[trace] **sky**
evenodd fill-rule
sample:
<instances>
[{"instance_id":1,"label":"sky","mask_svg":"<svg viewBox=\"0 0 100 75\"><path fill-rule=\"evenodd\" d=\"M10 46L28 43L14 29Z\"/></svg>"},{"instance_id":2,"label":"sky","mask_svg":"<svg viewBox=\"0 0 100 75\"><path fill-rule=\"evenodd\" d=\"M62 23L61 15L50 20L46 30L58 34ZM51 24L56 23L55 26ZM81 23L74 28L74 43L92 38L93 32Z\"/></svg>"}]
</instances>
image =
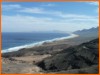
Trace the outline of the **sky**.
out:
<instances>
[{"instance_id":1,"label":"sky","mask_svg":"<svg viewBox=\"0 0 100 75\"><path fill-rule=\"evenodd\" d=\"M84 29L88 29L93 27L97 27L98 25L98 3L96 2L3 2L2 5L2 32L25 32L42 31L56 31L54 30L62 31L71 32Z\"/></svg>"}]
</instances>

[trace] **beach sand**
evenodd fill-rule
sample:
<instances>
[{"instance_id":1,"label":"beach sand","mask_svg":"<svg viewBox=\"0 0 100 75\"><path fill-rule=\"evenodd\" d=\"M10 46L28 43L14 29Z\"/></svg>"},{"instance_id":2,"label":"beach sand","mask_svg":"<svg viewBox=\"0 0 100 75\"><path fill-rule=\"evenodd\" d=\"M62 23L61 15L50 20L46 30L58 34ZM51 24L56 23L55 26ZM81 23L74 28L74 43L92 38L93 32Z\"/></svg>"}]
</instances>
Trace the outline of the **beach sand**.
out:
<instances>
[{"instance_id":1,"label":"beach sand","mask_svg":"<svg viewBox=\"0 0 100 75\"><path fill-rule=\"evenodd\" d=\"M2 55L2 71L3 75L5 73L9 74L7 73L17 73L15 74L23 73L27 73L25 74L29 73L27 74L34 73L38 73L42 74L40 73L45 73L45 71L36 65L37 63L49 57L53 57L51 56L55 55L55 53L62 51L64 49L69 48L67 47L78 45L84 42L89 41L95 38L93 37L89 38L91 37L86 38L88 37L83 37L76 35L73 36L75 37L71 37L66 39L62 39L51 42L46 42L39 46L35 46L30 48L24 48L20 50L12 52L4 53Z\"/></svg>"}]
</instances>

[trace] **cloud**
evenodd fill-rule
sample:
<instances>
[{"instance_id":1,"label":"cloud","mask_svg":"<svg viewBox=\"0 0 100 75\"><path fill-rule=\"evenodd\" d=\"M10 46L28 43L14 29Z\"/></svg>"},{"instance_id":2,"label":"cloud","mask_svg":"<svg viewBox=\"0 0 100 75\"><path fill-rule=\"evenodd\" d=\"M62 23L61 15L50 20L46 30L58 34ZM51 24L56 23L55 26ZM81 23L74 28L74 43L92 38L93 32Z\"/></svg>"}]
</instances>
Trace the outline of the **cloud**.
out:
<instances>
[{"instance_id":1,"label":"cloud","mask_svg":"<svg viewBox=\"0 0 100 75\"><path fill-rule=\"evenodd\" d=\"M21 5L15 4L10 4L6 5L2 5L3 10L9 10L18 9L22 8Z\"/></svg>"},{"instance_id":2,"label":"cloud","mask_svg":"<svg viewBox=\"0 0 100 75\"><path fill-rule=\"evenodd\" d=\"M58 12L60 13L54 13L54 15L61 16L59 17L65 18L78 19L93 19L98 17L95 16L90 16L86 15L74 14L66 14L62 12Z\"/></svg>"},{"instance_id":3,"label":"cloud","mask_svg":"<svg viewBox=\"0 0 100 75\"><path fill-rule=\"evenodd\" d=\"M41 6L53 7L56 5L54 4L49 4L51 3L47 4L42 4Z\"/></svg>"},{"instance_id":4,"label":"cloud","mask_svg":"<svg viewBox=\"0 0 100 75\"><path fill-rule=\"evenodd\" d=\"M44 7L33 7L27 8L20 5L16 5L18 4L14 5L3 5L3 10L12 10L10 11L15 10L13 11L17 12L18 15L9 16L5 15L2 16L3 20L2 20L3 25L2 28L3 26L3 31L7 31L10 32L8 31L17 32L15 31L24 32L34 31L41 30L39 31L50 30L55 30L70 31L74 31L80 29L89 28L98 26L98 16L93 16L78 14L65 13L61 11L48 10L43 8ZM45 15L43 16L45 17L38 16L36 17L32 15L34 14L41 15ZM31 16L25 16L25 15L23 16L22 14L31 14ZM46 18L45 16L46 14L47 16ZM48 6L50 6L49 4ZM17 25L17 29L16 27Z\"/></svg>"},{"instance_id":5,"label":"cloud","mask_svg":"<svg viewBox=\"0 0 100 75\"><path fill-rule=\"evenodd\" d=\"M50 16L50 15L53 16L61 18L62 18L66 19L64 18L68 19L72 19L76 20L74 19L79 20L91 20L99 18L96 16L90 16L86 15L74 14L68 14L67 12L67 14L60 11L54 11L46 10L42 8L38 8L36 7L34 8L25 8L17 11L20 12L24 13L35 14L33 13L38 14L45 14L46 16L46 14Z\"/></svg>"},{"instance_id":6,"label":"cloud","mask_svg":"<svg viewBox=\"0 0 100 75\"><path fill-rule=\"evenodd\" d=\"M98 6L99 4L99 2L88 2L88 4Z\"/></svg>"},{"instance_id":7,"label":"cloud","mask_svg":"<svg viewBox=\"0 0 100 75\"><path fill-rule=\"evenodd\" d=\"M47 10L46 8L46 10L42 7L33 7L27 8L17 4L14 5L3 5L3 10L9 10L14 9L15 12L25 13L30 14L35 14L33 13L38 14L45 14L43 15L47 14L45 15L57 16L63 18L77 18L80 19L78 18L83 19L81 18L85 19L88 19L95 18L90 16L85 15L73 14L64 13L61 11L57 11ZM85 2L92 5L98 5L98 3L96 2ZM43 6L52 6L53 5L54 7L54 4L46 4ZM93 11L98 12L99 7L98 9L98 7ZM16 9L16 10L15 11L15 9Z\"/></svg>"},{"instance_id":8,"label":"cloud","mask_svg":"<svg viewBox=\"0 0 100 75\"><path fill-rule=\"evenodd\" d=\"M45 13L44 12L43 8L39 8L36 7L32 8L25 8L18 11L18 12L31 13L39 13L37 14L41 13Z\"/></svg>"},{"instance_id":9,"label":"cloud","mask_svg":"<svg viewBox=\"0 0 100 75\"><path fill-rule=\"evenodd\" d=\"M13 11L17 12L30 13L38 13L36 14L42 13L40 14L45 13L45 10L43 8L37 7L29 7L31 8L24 7L20 5L16 4L12 5L14 4L8 4L6 5L2 5L3 12L4 11L10 11L15 10Z\"/></svg>"},{"instance_id":10,"label":"cloud","mask_svg":"<svg viewBox=\"0 0 100 75\"><path fill-rule=\"evenodd\" d=\"M3 21L2 24L3 24L2 29L3 31L14 32L26 32L35 31L39 31L54 30L69 31L74 31L78 29L81 29L94 27L98 26L98 24L97 20L95 21L89 20L91 21L87 20L89 21L85 20L79 20L69 19L65 19L55 20L55 18L50 18L46 17L48 18L44 17L44 18L29 16L24 16L20 15L8 16L3 15L2 18L3 18L2 21Z\"/></svg>"},{"instance_id":11,"label":"cloud","mask_svg":"<svg viewBox=\"0 0 100 75\"><path fill-rule=\"evenodd\" d=\"M99 2L85 2L88 4L96 7L96 9L94 9L94 12L98 13L99 11Z\"/></svg>"}]
</instances>

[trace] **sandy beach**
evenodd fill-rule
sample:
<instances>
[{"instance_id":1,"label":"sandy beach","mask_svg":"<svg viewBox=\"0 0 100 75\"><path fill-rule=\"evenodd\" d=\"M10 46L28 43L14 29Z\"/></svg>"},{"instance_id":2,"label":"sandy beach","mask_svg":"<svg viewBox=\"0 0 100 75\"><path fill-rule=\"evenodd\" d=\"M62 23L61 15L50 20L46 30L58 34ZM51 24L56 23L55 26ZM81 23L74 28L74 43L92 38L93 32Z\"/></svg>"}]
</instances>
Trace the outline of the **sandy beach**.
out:
<instances>
[{"instance_id":1,"label":"sandy beach","mask_svg":"<svg viewBox=\"0 0 100 75\"><path fill-rule=\"evenodd\" d=\"M98 13L97 13L99 5L98 2L69 2L47 2L43 1L45 2L3 2L1 3L2 7L2 17L1 37L1 56L2 60L1 61L2 70L1 71L2 74L98 74L99 72L99 30ZM95 10L97 11L95 13L94 9Z\"/></svg>"},{"instance_id":2,"label":"sandy beach","mask_svg":"<svg viewBox=\"0 0 100 75\"><path fill-rule=\"evenodd\" d=\"M68 38L58 40L51 42L46 42L41 45L32 47L30 48L24 48L20 50L11 52L3 53L2 56L2 73L46 73L45 70L44 70L40 67L36 65L38 63L44 60L45 59L46 59L53 56L58 53L65 49L66 49L72 46L76 46L86 41L89 41L93 39L95 37L90 38L92 39L88 38L82 37L84 38L80 37L82 36L74 35L74 34L72 35Z\"/></svg>"},{"instance_id":3,"label":"sandy beach","mask_svg":"<svg viewBox=\"0 0 100 75\"><path fill-rule=\"evenodd\" d=\"M15 51L17 51L24 48L28 48L37 47L42 45L47 44L54 42L58 41L56 42L61 41L66 39L70 39L78 37L80 35L73 34L69 34L69 36L58 38L53 39L49 40L41 41L39 42L26 45L19 46L10 48L5 50L2 50L2 53L10 52ZM68 33L67 32L67 34L68 34Z\"/></svg>"}]
</instances>

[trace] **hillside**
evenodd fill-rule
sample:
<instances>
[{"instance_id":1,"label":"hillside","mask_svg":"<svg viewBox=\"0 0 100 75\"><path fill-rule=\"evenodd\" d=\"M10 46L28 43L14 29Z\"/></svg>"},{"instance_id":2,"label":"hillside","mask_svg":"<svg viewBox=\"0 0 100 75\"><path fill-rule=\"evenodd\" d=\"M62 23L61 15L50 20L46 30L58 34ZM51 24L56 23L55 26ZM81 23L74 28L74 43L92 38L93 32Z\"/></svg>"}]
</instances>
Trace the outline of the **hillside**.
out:
<instances>
[{"instance_id":1,"label":"hillside","mask_svg":"<svg viewBox=\"0 0 100 75\"><path fill-rule=\"evenodd\" d=\"M98 73L98 39L95 38L98 38L98 28L91 28L93 29L84 30L75 32L74 34L80 35L79 36L74 38L66 39L55 41L54 41L50 43L47 42L39 46L35 46L31 48L24 48L17 51L5 53L2 54L2 73L21 73L31 73L29 74L38 73L71 73L90 73Z\"/></svg>"},{"instance_id":2,"label":"hillside","mask_svg":"<svg viewBox=\"0 0 100 75\"><path fill-rule=\"evenodd\" d=\"M97 28L93 28L81 30L76 31L73 33L80 35L80 36L89 37L95 37L93 36L97 37L98 35L98 26Z\"/></svg>"},{"instance_id":3,"label":"hillside","mask_svg":"<svg viewBox=\"0 0 100 75\"><path fill-rule=\"evenodd\" d=\"M65 49L62 51L56 54L51 57L44 59L42 62L38 63L38 67L39 66L45 70L45 71L49 72L53 73L51 72L62 73L98 73L98 39L96 39L85 43L83 43L80 45L72 47Z\"/></svg>"}]
</instances>

